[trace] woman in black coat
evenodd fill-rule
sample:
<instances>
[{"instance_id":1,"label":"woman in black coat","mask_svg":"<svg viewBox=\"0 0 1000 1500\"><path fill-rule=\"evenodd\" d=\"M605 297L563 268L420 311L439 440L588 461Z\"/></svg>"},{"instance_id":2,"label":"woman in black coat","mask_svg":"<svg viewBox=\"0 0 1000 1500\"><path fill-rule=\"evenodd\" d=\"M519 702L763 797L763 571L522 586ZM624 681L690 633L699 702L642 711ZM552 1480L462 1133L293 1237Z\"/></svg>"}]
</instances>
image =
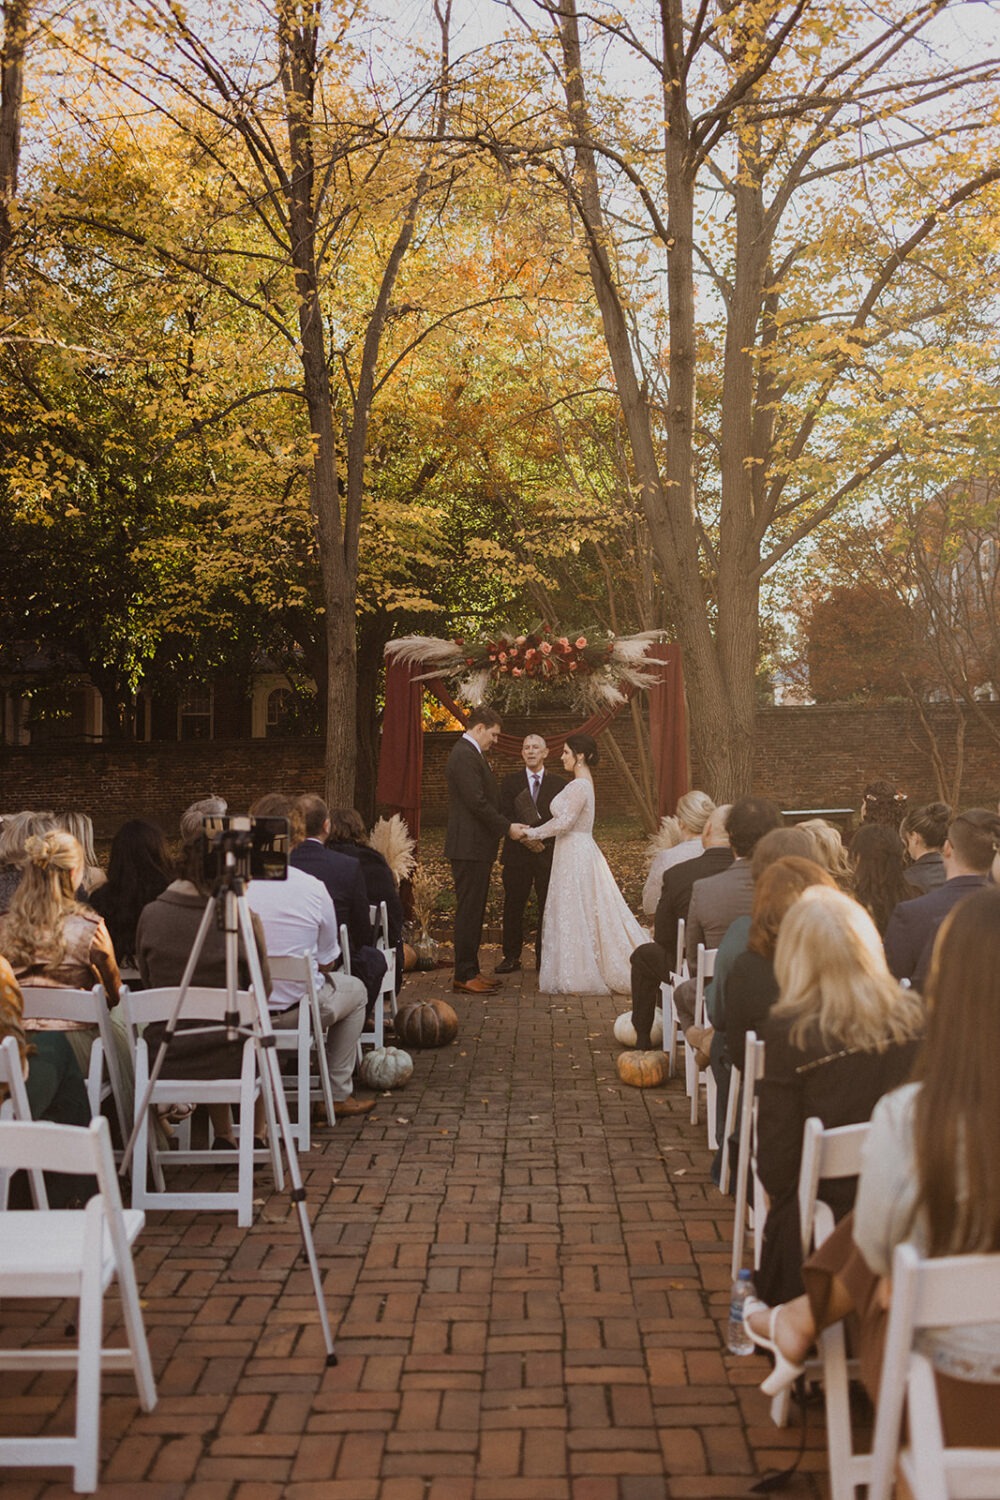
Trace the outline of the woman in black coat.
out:
<instances>
[{"instance_id":1,"label":"woman in black coat","mask_svg":"<svg viewBox=\"0 0 1000 1500\"><path fill-rule=\"evenodd\" d=\"M770 1199L757 1287L763 1301L772 1306L802 1294L802 1257L797 1192L805 1120L816 1115L827 1128L867 1121L880 1097L908 1080L923 1027L923 1005L917 993L902 990L887 970L881 941L870 916L856 901L840 892L820 886L805 890L782 922L775 954L775 971L781 998L764 1027L765 1074L758 1088L758 1172ZM853 1206L857 1180L846 1179L820 1185L820 1196L840 1219Z\"/></svg>"},{"instance_id":2,"label":"woman in black coat","mask_svg":"<svg viewBox=\"0 0 1000 1500\"><path fill-rule=\"evenodd\" d=\"M361 815L354 809L333 809L330 814L331 832L325 844L328 848L357 860L361 867L369 905L376 908L376 922L379 904L384 901L387 909L389 945L396 951L396 993L398 994L403 982L403 947L402 932L404 917L402 905L396 883L388 864L379 852L370 846Z\"/></svg>"}]
</instances>

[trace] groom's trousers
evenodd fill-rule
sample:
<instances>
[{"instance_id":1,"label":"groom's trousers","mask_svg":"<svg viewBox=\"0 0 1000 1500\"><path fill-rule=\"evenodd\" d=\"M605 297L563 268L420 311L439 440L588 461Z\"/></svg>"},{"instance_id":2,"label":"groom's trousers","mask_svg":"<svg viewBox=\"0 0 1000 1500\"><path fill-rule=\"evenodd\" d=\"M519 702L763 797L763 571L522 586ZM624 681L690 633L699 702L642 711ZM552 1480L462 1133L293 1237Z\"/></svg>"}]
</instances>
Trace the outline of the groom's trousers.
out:
<instances>
[{"instance_id":1,"label":"groom's trousers","mask_svg":"<svg viewBox=\"0 0 1000 1500\"><path fill-rule=\"evenodd\" d=\"M480 972L478 953L490 884L492 861L452 859L451 865L456 893L456 906L454 922L454 980L461 982L471 980Z\"/></svg>"}]
</instances>

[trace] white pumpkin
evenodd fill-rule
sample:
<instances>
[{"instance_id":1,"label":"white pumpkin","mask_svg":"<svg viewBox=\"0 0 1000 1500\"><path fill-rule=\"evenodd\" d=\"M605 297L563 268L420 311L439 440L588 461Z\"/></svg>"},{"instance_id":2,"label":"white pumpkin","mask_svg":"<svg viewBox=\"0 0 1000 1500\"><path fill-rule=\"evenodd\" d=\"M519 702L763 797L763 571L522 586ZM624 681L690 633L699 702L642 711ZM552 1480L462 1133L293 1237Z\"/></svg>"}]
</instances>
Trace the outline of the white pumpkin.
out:
<instances>
[{"instance_id":1,"label":"white pumpkin","mask_svg":"<svg viewBox=\"0 0 1000 1500\"><path fill-rule=\"evenodd\" d=\"M359 1070L362 1082L372 1090L384 1091L404 1086L413 1074L413 1060L407 1052L395 1047L384 1047L365 1052Z\"/></svg>"},{"instance_id":2,"label":"white pumpkin","mask_svg":"<svg viewBox=\"0 0 1000 1500\"><path fill-rule=\"evenodd\" d=\"M618 1016L614 1025L614 1035L616 1040L622 1046L634 1048L637 1042L636 1032L632 1022L632 1011L626 1011ZM662 1009L656 1008L651 1028L651 1043L653 1048L662 1047L663 1037L663 1024Z\"/></svg>"}]
</instances>

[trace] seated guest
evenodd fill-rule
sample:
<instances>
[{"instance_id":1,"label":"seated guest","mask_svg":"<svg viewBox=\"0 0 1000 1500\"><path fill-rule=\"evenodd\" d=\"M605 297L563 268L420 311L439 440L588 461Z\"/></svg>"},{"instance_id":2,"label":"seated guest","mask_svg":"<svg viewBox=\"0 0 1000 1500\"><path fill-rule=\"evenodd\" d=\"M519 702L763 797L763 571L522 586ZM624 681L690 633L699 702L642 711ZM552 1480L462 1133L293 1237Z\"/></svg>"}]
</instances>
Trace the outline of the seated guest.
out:
<instances>
[{"instance_id":1,"label":"seated guest","mask_svg":"<svg viewBox=\"0 0 1000 1500\"><path fill-rule=\"evenodd\" d=\"M923 1006L918 995L900 988L888 972L880 939L869 914L849 896L824 886L805 889L782 921L773 961L781 998L764 1026L765 1074L758 1087L758 1172L770 1200L756 1285L766 1304L780 1303L801 1293L801 1247L797 1193L804 1123L815 1116L828 1128L868 1120L879 1097L909 1078L923 1022ZM852 1206L855 1183L837 1180L821 1193L839 1220Z\"/></svg>"},{"instance_id":2,"label":"seated guest","mask_svg":"<svg viewBox=\"0 0 1000 1500\"><path fill-rule=\"evenodd\" d=\"M702 833L715 805L705 792L693 789L678 800L675 816L661 820L660 840L669 835L672 840L669 846L659 848L653 856L643 892L642 904L645 915L654 915L662 892L663 878L667 871L684 862L698 857L702 852Z\"/></svg>"},{"instance_id":3,"label":"seated guest","mask_svg":"<svg viewBox=\"0 0 1000 1500\"><path fill-rule=\"evenodd\" d=\"M732 865L734 857L726 827L731 805L725 804L714 809L707 820L700 841L702 851L696 858L685 861L667 871L662 882L662 889L654 923L654 934L662 933L673 964L677 928L679 921L687 918L693 888L696 882L721 873Z\"/></svg>"},{"instance_id":4,"label":"seated guest","mask_svg":"<svg viewBox=\"0 0 1000 1500\"><path fill-rule=\"evenodd\" d=\"M396 992L398 993L403 981L403 943L402 934L404 914L397 886L388 864L381 854L370 845L360 813L353 809L336 809L330 812L330 832L325 846L337 853L356 859L360 865L369 905L377 910L381 902L385 901L388 921L388 941L396 953Z\"/></svg>"},{"instance_id":5,"label":"seated guest","mask_svg":"<svg viewBox=\"0 0 1000 1500\"><path fill-rule=\"evenodd\" d=\"M780 994L774 970L774 954L782 921L805 890L816 885L837 889L833 877L812 859L786 855L768 864L755 882L753 910L750 917L745 949L735 957L725 977L723 996L727 1055L737 1066L742 1067L747 1031L760 1032ZM725 935L724 944L729 942L730 934L741 920ZM770 838L785 831L777 830ZM758 854L766 839L758 847Z\"/></svg>"},{"instance_id":6,"label":"seated guest","mask_svg":"<svg viewBox=\"0 0 1000 1500\"><path fill-rule=\"evenodd\" d=\"M776 1356L776 1367L764 1385L769 1395L795 1379L818 1332L853 1311L857 1314L860 1375L872 1399L877 1398L886 1328L893 1250L903 1240L913 1243L921 1255L931 1257L1000 1252L1000 1092L996 1088L1000 1056L1000 892L980 888L953 910L939 930L928 978L928 1027L915 1070L916 1081L886 1095L874 1108L854 1209L802 1267L806 1294L773 1308L751 1303L745 1317L752 1338ZM980 1325L924 1333L921 1343L934 1367L945 1442L950 1446L997 1447L1000 1428L1000 1324L985 1313Z\"/></svg>"},{"instance_id":7,"label":"seated guest","mask_svg":"<svg viewBox=\"0 0 1000 1500\"><path fill-rule=\"evenodd\" d=\"M813 857L832 877L838 888L851 893L853 889L853 872L849 856L839 829L822 818L812 818L801 821L796 826L808 832L813 839L815 846Z\"/></svg>"},{"instance_id":8,"label":"seated guest","mask_svg":"<svg viewBox=\"0 0 1000 1500\"><path fill-rule=\"evenodd\" d=\"M946 882L920 897L902 902L893 911L885 932L885 950L890 969L899 979L907 979L918 989L922 987L928 971L934 939L943 920L956 904L988 881L996 845L1000 840L1000 816L985 809L972 809L960 814L951 821L942 851Z\"/></svg>"},{"instance_id":9,"label":"seated guest","mask_svg":"<svg viewBox=\"0 0 1000 1500\"><path fill-rule=\"evenodd\" d=\"M906 811L907 805L907 796L892 783L883 778L870 783L865 787L861 806L860 815L862 823L879 824L897 830Z\"/></svg>"},{"instance_id":10,"label":"seated guest","mask_svg":"<svg viewBox=\"0 0 1000 1500\"><path fill-rule=\"evenodd\" d=\"M913 898L917 893L907 882L904 872L904 854L902 841L895 830L883 824L863 823L851 839L850 854L853 870L853 893L872 918L880 934L884 935L890 917L898 904Z\"/></svg>"},{"instance_id":11,"label":"seated guest","mask_svg":"<svg viewBox=\"0 0 1000 1500\"><path fill-rule=\"evenodd\" d=\"M9 960L19 984L55 989L89 990L102 983L109 1008L125 1109L131 1111L134 1088L134 1066L128 1035L119 1012L120 977L113 945L103 918L76 900L84 863L83 852L75 837L59 829L26 838L25 847L26 865L8 912L0 921L0 951ZM28 1032L64 1032L82 1073L86 1075L97 1027L81 1022L33 1017L24 1023Z\"/></svg>"},{"instance_id":12,"label":"seated guest","mask_svg":"<svg viewBox=\"0 0 1000 1500\"><path fill-rule=\"evenodd\" d=\"M746 797L733 804L726 818L726 828L734 856L733 863L719 874L695 882L688 911L685 937L689 970L693 977L696 971L698 944L703 943L706 949L717 949L731 923L739 917L750 914L753 898L753 881L750 861L759 840L770 831L781 827L782 817L777 804L765 798ZM674 989L674 1003L680 1025L686 1032L693 1028L697 981L692 978ZM690 1039L697 1049L703 1039L699 1034Z\"/></svg>"},{"instance_id":13,"label":"seated guest","mask_svg":"<svg viewBox=\"0 0 1000 1500\"><path fill-rule=\"evenodd\" d=\"M375 946L366 885L360 862L356 856L337 852L326 846L331 830L330 814L325 802L316 795L304 795L296 799L295 806L304 826L305 837L294 844L290 856L291 865L320 880L327 888L335 907L338 926L346 925L350 946L351 973L364 983L368 998L368 1016L372 1015L387 968L385 957Z\"/></svg>"},{"instance_id":14,"label":"seated guest","mask_svg":"<svg viewBox=\"0 0 1000 1500\"><path fill-rule=\"evenodd\" d=\"M902 821L900 833L910 862L905 871L906 882L922 895L942 885L946 878L942 854L942 848L954 813L948 804L939 802L926 805L907 814Z\"/></svg>"},{"instance_id":15,"label":"seated guest","mask_svg":"<svg viewBox=\"0 0 1000 1500\"><path fill-rule=\"evenodd\" d=\"M703 1046L706 1051L712 1040L713 1027L725 1030L726 1022L725 994L728 976L737 957L746 952L751 924L751 914L744 914L730 923L717 949L713 978L706 988L706 1015L711 1024L706 1028L704 1044L695 1041L696 1048ZM762 875L777 861L787 856L812 861L815 853L815 839L800 825L774 828L757 841L750 863L755 897ZM733 1060L741 1064L742 1058Z\"/></svg>"},{"instance_id":16,"label":"seated guest","mask_svg":"<svg viewBox=\"0 0 1000 1500\"><path fill-rule=\"evenodd\" d=\"M5 817L0 832L0 916L8 911L14 894L20 882L25 860L25 843L28 838L48 831L55 826L54 814L47 812L22 811Z\"/></svg>"},{"instance_id":17,"label":"seated guest","mask_svg":"<svg viewBox=\"0 0 1000 1500\"><path fill-rule=\"evenodd\" d=\"M749 913L752 905L752 875L749 861L759 840L768 832L781 826L782 816L777 804L767 798L745 797L733 804L726 819L726 829L734 856L733 864L719 874L695 882L687 916L686 947L689 967L693 973L696 966L698 944L703 943L706 948L717 949L730 923L737 917Z\"/></svg>"},{"instance_id":18,"label":"seated guest","mask_svg":"<svg viewBox=\"0 0 1000 1500\"><path fill-rule=\"evenodd\" d=\"M135 958L144 987L151 989L168 988L180 985L212 892L205 876L201 845L204 817L223 817L228 806L223 799L211 797L192 804L180 818L180 831L183 847L178 877L140 911L135 938ZM168 1047L160 1075L165 1078L235 1078L241 1074L244 1039L226 1040L225 1028L198 1021L181 1021ZM227 986L226 935L215 921L208 926L191 984L223 990ZM206 1106L219 1149L236 1149L230 1105L217 1103ZM165 1021L147 1024L144 1034L152 1067L166 1032ZM238 987L249 988L251 978L241 935L238 940ZM270 984L263 931L257 922L253 924L266 988ZM263 1101L258 1099L255 1109L254 1134L261 1146L264 1116ZM136 996L136 1010L141 1019L142 992Z\"/></svg>"},{"instance_id":19,"label":"seated guest","mask_svg":"<svg viewBox=\"0 0 1000 1500\"><path fill-rule=\"evenodd\" d=\"M92 892L89 903L106 921L120 966L137 971L135 960L137 923L143 908L162 894L173 878L172 864L162 832L155 824L139 819L130 819L119 828L112 841L106 882Z\"/></svg>"},{"instance_id":20,"label":"seated guest","mask_svg":"<svg viewBox=\"0 0 1000 1500\"><path fill-rule=\"evenodd\" d=\"M678 921L686 915L694 880L718 873L732 863L733 857L724 823L730 809L725 806L713 809L706 823L699 841L703 851L700 857L685 861L665 873L654 923L654 941L639 945L630 957L631 975L632 1018L639 1050L650 1050L650 1031L660 993L660 985L668 980L676 962L676 942Z\"/></svg>"},{"instance_id":21,"label":"seated guest","mask_svg":"<svg viewBox=\"0 0 1000 1500\"><path fill-rule=\"evenodd\" d=\"M55 825L75 836L83 851L85 864L83 879L80 885L81 899L87 899L92 892L105 882L106 878L105 872L98 862L94 842L93 822L88 814L70 811L56 814Z\"/></svg>"},{"instance_id":22,"label":"seated guest","mask_svg":"<svg viewBox=\"0 0 1000 1500\"><path fill-rule=\"evenodd\" d=\"M15 1039L22 1063L26 1093L33 1120L87 1127L91 1119L90 1106L82 1074L64 1033L53 1031L35 1031L30 1038L24 1028L22 995L13 971L5 958L0 957L0 1042L10 1035ZM51 1171L45 1173L46 1193L50 1208L63 1208L84 1203L97 1191L96 1178ZM25 1173L15 1173L10 1185L8 1207L26 1208L32 1202ZM0 1085L0 1103L5 1096Z\"/></svg>"},{"instance_id":23,"label":"seated guest","mask_svg":"<svg viewBox=\"0 0 1000 1500\"><path fill-rule=\"evenodd\" d=\"M336 1116L364 1115L374 1107L375 1099L353 1097L353 1078L358 1040L364 1030L367 992L360 978L342 972L338 917L327 885L291 861L284 881L250 881L248 903L260 918L270 953L275 956L313 954L313 978L318 997ZM297 1027L299 1006L307 994L304 981L275 982L270 995L271 1021L276 1030ZM287 818L293 852L302 839L304 830L299 804L279 792L260 797L251 810L255 816ZM333 859L342 858L324 850Z\"/></svg>"}]
</instances>

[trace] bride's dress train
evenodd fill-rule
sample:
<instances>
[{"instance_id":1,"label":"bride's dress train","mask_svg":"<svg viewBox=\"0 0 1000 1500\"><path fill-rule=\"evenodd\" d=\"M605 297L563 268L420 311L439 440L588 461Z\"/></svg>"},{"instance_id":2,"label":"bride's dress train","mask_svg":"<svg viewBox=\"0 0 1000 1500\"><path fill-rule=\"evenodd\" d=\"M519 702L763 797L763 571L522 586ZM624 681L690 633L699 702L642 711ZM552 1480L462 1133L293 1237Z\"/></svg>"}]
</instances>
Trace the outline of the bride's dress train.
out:
<instances>
[{"instance_id":1,"label":"bride's dress train","mask_svg":"<svg viewBox=\"0 0 1000 1500\"><path fill-rule=\"evenodd\" d=\"M552 801L550 821L530 830L532 837L555 837L552 867L544 911L539 989L546 993L630 994L630 956L633 950L650 939L625 903L604 856L593 837L595 802L592 782L584 776L572 780Z\"/></svg>"}]
</instances>

